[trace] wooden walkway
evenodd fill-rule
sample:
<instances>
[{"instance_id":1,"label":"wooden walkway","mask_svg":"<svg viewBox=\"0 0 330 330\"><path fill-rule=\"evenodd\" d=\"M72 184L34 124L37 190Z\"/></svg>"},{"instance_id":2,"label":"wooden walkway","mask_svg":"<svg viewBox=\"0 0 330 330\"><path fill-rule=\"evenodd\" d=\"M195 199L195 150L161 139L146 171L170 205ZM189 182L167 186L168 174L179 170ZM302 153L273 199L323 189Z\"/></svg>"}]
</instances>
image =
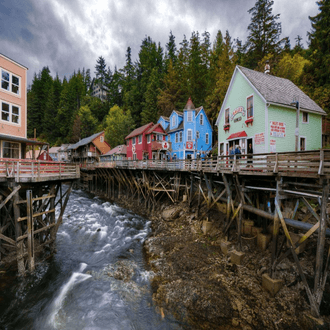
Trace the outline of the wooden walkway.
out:
<instances>
[{"instance_id":1,"label":"wooden walkway","mask_svg":"<svg viewBox=\"0 0 330 330\"><path fill-rule=\"evenodd\" d=\"M40 161L24 159L8 159L0 158L0 182L5 182L9 179L14 179L18 183L38 182L76 179L80 178L80 169L79 165L60 162Z\"/></svg>"},{"instance_id":2,"label":"wooden walkway","mask_svg":"<svg viewBox=\"0 0 330 330\"><path fill-rule=\"evenodd\" d=\"M120 160L109 162L102 162L95 164L85 165L85 169L107 168L155 170L174 171L195 171L209 173L222 173L227 174L234 173L242 175L282 176L295 177L307 177L314 178L330 176L330 150L326 150L322 149L317 151L294 152L284 153L271 153L235 156L220 156L203 160L182 160L170 161L148 160L141 161L125 160Z\"/></svg>"}]
</instances>

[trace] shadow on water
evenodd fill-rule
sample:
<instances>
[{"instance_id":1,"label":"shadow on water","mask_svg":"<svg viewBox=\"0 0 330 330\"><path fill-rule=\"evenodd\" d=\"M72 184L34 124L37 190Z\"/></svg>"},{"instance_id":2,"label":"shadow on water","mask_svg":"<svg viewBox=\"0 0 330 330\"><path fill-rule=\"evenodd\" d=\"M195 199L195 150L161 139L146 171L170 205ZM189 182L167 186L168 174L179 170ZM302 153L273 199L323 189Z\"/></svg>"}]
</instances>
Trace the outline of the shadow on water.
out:
<instances>
[{"instance_id":1,"label":"shadow on water","mask_svg":"<svg viewBox=\"0 0 330 330\"><path fill-rule=\"evenodd\" d=\"M1 286L0 309L0 319L1 329L9 330L32 329L42 330L55 329L93 329L97 330L116 329L181 329L180 325L170 316L162 318L153 304L150 282L153 275L151 271L147 269L142 247L144 241L150 232L150 222L126 210L80 191L72 191L62 224L57 235L57 252L54 257L38 265L35 272L24 277L16 277L12 270L0 275Z\"/></svg>"}]
</instances>

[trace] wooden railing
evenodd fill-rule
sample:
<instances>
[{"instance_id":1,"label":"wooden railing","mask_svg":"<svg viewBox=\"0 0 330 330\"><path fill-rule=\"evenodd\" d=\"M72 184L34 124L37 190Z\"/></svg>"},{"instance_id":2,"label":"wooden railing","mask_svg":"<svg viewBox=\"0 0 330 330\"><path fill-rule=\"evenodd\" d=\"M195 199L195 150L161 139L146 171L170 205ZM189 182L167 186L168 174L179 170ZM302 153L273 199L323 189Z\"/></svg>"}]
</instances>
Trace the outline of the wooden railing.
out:
<instances>
[{"instance_id":1,"label":"wooden railing","mask_svg":"<svg viewBox=\"0 0 330 330\"><path fill-rule=\"evenodd\" d=\"M146 160L142 161L126 160L120 160L107 162L103 162L92 165L93 168L115 168L142 169L150 169L180 171L200 171L218 173L238 173L246 175L271 175L280 174L284 176L296 176L317 177L323 175L330 176L330 150L323 150L280 153L249 154L237 155L229 155L203 159L193 160L177 160L173 161L157 160Z\"/></svg>"},{"instance_id":2,"label":"wooden railing","mask_svg":"<svg viewBox=\"0 0 330 330\"><path fill-rule=\"evenodd\" d=\"M0 180L6 180L9 178L13 178L17 182L35 182L53 180L57 180L74 179L80 177L80 170L79 165L67 163L60 162L46 161L39 161L24 159L14 159L0 158Z\"/></svg>"}]
</instances>

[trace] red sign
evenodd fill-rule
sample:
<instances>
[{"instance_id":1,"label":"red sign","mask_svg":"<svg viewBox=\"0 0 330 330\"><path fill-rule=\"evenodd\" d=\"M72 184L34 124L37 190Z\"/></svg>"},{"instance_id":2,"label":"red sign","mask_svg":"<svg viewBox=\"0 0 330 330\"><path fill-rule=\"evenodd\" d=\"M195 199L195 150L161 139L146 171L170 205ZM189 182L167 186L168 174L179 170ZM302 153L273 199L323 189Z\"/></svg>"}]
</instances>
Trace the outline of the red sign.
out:
<instances>
[{"instance_id":1,"label":"red sign","mask_svg":"<svg viewBox=\"0 0 330 330\"><path fill-rule=\"evenodd\" d=\"M168 143L167 142L163 142L163 149L168 149Z\"/></svg>"},{"instance_id":2,"label":"red sign","mask_svg":"<svg viewBox=\"0 0 330 330\"><path fill-rule=\"evenodd\" d=\"M193 149L193 142L191 141L187 142L186 143L186 149Z\"/></svg>"}]
</instances>

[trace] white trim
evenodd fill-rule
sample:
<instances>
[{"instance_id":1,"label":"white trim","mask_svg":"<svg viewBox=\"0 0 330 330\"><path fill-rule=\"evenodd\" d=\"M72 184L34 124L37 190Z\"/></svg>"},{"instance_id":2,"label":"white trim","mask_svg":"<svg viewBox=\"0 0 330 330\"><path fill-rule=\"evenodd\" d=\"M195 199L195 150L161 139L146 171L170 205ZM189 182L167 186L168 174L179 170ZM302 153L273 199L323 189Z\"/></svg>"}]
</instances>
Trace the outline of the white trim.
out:
<instances>
[{"instance_id":1,"label":"white trim","mask_svg":"<svg viewBox=\"0 0 330 330\"><path fill-rule=\"evenodd\" d=\"M136 137L134 137L136 136L132 137L132 145L136 145Z\"/></svg>"},{"instance_id":2,"label":"white trim","mask_svg":"<svg viewBox=\"0 0 330 330\"><path fill-rule=\"evenodd\" d=\"M7 101L1 100L0 101L0 122L6 124L12 125L17 127L17 126L21 127L21 121L22 113L21 109L22 107L20 106ZM2 119L2 104L4 103L8 105L9 105L9 120L7 121ZM13 122L12 119L12 108L13 106L18 108L19 113L18 116L18 123Z\"/></svg>"},{"instance_id":3,"label":"white trim","mask_svg":"<svg viewBox=\"0 0 330 330\"><path fill-rule=\"evenodd\" d=\"M3 92L16 97L21 98L21 90L22 82L21 84L22 78L22 77L15 73L11 73L13 72L3 67L0 67L0 90ZM2 71L9 74L9 90L2 88ZM11 88L13 84L12 79L13 75L14 76L19 79L18 89L19 93L12 92L12 88Z\"/></svg>"},{"instance_id":4,"label":"white trim","mask_svg":"<svg viewBox=\"0 0 330 330\"><path fill-rule=\"evenodd\" d=\"M255 92L255 93L259 95L264 102L266 103L266 100L254 86L250 81L239 68L240 67L236 66L233 74L228 88L223 102L221 108L215 125L218 126L219 126L219 122L228 98L230 93L231 93L232 87L237 74L238 71L242 76L245 79Z\"/></svg>"},{"instance_id":5,"label":"white trim","mask_svg":"<svg viewBox=\"0 0 330 330\"><path fill-rule=\"evenodd\" d=\"M306 136L303 136L299 135L299 151L301 151L301 139L303 138L305 141L305 150L307 150L307 140Z\"/></svg>"},{"instance_id":6,"label":"white trim","mask_svg":"<svg viewBox=\"0 0 330 330\"><path fill-rule=\"evenodd\" d=\"M187 129L187 137L186 141L188 142L192 142L193 140L193 138L192 129ZM188 139L189 133L190 131L191 133L191 140Z\"/></svg>"},{"instance_id":7,"label":"white trim","mask_svg":"<svg viewBox=\"0 0 330 330\"><path fill-rule=\"evenodd\" d=\"M268 153L270 148L269 143L269 116L267 103L265 103L265 153ZM253 146L252 144L252 148L254 148L254 145ZM253 144L254 144L254 139L253 140ZM247 145L246 149L247 151L247 147L248 147Z\"/></svg>"},{"instance_id":8,"label":"white trim","mask_svg":"<svg viewBox=\"0 0 330 330\"><path fill-rule=\"evenodd\" d=\"M143 137L142 134L139 134L138 137L138 144L142 144ZM141 138L141 143L140 140L140 136Z\"/></svg>"},{"instance_id":9,"label":"white trim","mask_svg":"<svg viewBox=\"0 0 330 330\"><path fill-rule=\"evenodd\" d=\"M254 94L250 94L250 95L246 97L246 118L249 119L253 118L254 116ZM253 115L249 117L248 114L248 109L247 102L248 104L248 99L251 98L252 96L252 103Z\"/></svg>"}]
</instances>

